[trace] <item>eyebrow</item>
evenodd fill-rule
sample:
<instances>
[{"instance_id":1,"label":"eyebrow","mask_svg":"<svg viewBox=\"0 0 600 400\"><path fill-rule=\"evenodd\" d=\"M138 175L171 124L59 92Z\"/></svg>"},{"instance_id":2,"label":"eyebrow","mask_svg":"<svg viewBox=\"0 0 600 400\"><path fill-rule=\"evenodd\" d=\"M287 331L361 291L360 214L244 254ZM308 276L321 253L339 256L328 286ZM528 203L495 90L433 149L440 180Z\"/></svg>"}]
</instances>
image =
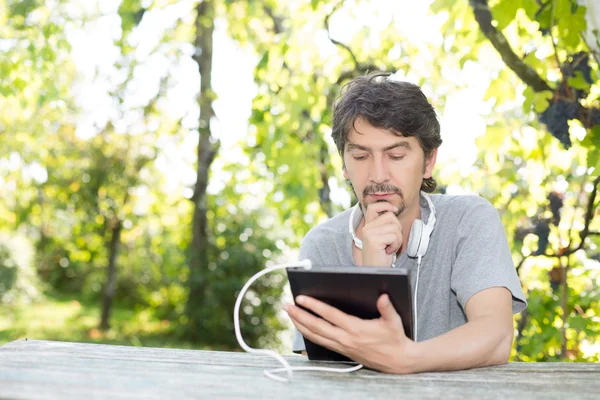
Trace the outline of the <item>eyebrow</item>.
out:
<instances>
[{"instance_id":1,"label":"eyebrow","mask_svg":"<svg viewBox=\"0 0 600 400\"><path fill-rule=\"evenodd\" d=\"M410 142L406 141L401 141L396 143L389 146L383 148L382 151L388 151L399 147L403 147L407 149L407 150L411 150ZM348 142L348 151L357 150L359 150L371 152L374 150L370 147Z\"/></svg>"}]
</instances>

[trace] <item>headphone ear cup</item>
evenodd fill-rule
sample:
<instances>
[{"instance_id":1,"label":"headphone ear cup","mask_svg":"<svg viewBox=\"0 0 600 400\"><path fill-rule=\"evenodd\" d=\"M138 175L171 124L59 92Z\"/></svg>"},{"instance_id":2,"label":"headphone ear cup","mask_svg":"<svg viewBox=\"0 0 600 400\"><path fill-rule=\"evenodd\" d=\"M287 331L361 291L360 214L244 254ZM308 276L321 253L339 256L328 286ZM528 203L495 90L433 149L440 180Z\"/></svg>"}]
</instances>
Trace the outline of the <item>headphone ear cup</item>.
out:
<instances>
[{"instance_id":1,"label":"headphone ear cup","mask_svg":"<svg viewBox=\"0 0 600 400\"><path fill-rule=\"evenodd\" d=\"M412 224L409 236L407 247L407 255L411 257L416 257L419 253L419 249L421 246L422 237L423 237L424 224L420 219L415 219Z\"/></svg>"},{"instance_id":2,"label":"headphone ear cup","mask_svg":"<svg viewBox=\"0 0 600 400\"><path fill-rule=\"evenodd\" d=\"M354 235L353 240L355 245L358 249L362 250L362 241L355 236Z\"/></svg>"},{"instance_id":3,"label":"headphone ear cup","mask_svg":"<svg viewBox=\"0 0 600 400\"><path fill-rule=\"evenodd\" d=\"M431 234L432 234L432 230L430 226L424 224L423 229L421 242L419 246L418 255L425 256L426 252L427 252Z\"/></svg>"}]
</instances>

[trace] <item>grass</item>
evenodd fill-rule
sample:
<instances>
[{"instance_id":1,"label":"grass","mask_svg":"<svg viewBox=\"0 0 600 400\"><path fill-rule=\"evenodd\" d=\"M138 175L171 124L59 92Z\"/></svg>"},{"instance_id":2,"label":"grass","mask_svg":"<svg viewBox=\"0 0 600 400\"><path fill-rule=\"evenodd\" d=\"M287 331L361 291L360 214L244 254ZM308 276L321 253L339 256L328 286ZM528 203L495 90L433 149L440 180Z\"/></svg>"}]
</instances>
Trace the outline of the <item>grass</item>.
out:
<instances>
[{"instance_id":1,"label":"grass","mask_svg":"<svg viewBox=\"0 0 600 400\"><path fill-rule=\"evenodd\" d=\"M0 345L19 339L53 340L60 341L98 343L134 346L171 348L200 349L198 345L178 339L174 336L171 321L158 319L148 310L135 311L129 308L113 307L111 314L111 328L105 332L98 329L100 318L100 304L82 302L76 298L63 296L47 296L43 302L31 304L17 305L0 305Z\"/></svg>"}]
</instances>

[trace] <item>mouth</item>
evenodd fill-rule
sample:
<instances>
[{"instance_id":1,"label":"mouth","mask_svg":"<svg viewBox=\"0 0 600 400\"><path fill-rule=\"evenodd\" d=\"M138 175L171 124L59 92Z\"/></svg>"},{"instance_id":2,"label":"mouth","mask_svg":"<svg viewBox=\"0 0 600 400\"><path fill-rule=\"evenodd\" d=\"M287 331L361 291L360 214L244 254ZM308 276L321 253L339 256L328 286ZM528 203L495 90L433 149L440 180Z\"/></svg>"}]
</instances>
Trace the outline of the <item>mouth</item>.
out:
<instances>
[{"instance_id":1,"label":"mouth","mask_svg":"<svg viewBox=\"0 0 600 400\"><path fill-rule=\"evenodd\" d=\"M392 197L395 193L372 193L374 194L369 194L368 196L378 201L379 200L386 200Z\"/></svg>"}]
</instances>

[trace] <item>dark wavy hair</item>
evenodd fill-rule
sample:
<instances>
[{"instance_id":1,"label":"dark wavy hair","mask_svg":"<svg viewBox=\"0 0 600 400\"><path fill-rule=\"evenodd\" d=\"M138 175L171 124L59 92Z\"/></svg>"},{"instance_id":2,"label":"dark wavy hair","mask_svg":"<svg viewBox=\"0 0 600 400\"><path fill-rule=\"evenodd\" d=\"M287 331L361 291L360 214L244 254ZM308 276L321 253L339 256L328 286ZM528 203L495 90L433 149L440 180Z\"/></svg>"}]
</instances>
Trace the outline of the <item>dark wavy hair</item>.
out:
<instances>
[{"instance_id":1,"label":"dark wavy hair","mask_svg":"<svg viewBox=\"0 0 600 400\"><path fill-rule=\"evenodd\" d=\"M377 71L354 79L343 87L339 96L334 103L332 136L342 158L349 131L354 127L355 120L360 117L369 122L372 126L389 130L399 136L407 137L412 136L416 138L424 152L426 160L431 156L432 152L442 144L442 140L440 136L440 126L434 109L418 86L411 83L387 79L392 74L388 72ZM436 188L438 183L432 178L423 179L421 190L431 194Z\"/></svg>"}]
</instances>

